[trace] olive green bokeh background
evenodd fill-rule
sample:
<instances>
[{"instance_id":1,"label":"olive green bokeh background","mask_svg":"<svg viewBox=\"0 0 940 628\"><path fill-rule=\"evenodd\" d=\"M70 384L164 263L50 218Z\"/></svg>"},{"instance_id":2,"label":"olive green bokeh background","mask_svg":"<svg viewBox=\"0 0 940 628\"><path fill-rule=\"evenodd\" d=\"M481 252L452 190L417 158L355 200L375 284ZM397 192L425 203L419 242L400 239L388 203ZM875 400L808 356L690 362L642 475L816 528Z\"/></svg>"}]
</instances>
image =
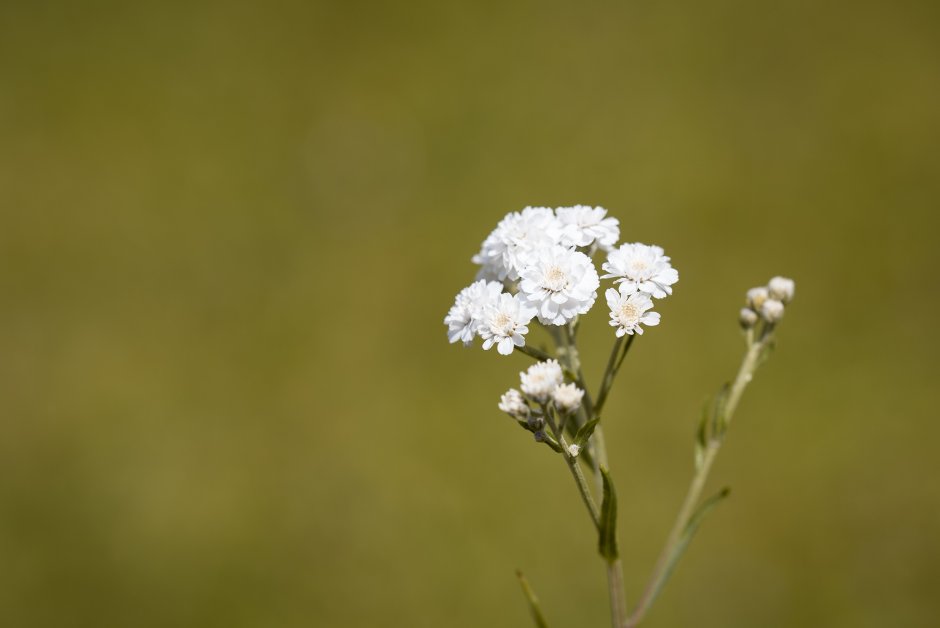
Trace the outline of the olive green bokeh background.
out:
<instances>
[{"instance_id":1,"label":"olive green bokeh background","mask_svg":"<svg viewBox=\"0 0 940 628\"><path fill-rule=\"evenodd\" d=\"M528 361L447 345L441 321L455 294L474 274L468 259L501 215L527 205L602 204L621 220L625 239L663 244L681 273L675 295L660 306L664 322L637 342L609 404L606 425L622 512L620 532L630 602L635 601L691 475L692 432L702 401L735 371L743 346L734 322L744 289L782 273L797 279L797 297L780 332L778 350L749 389L709 486L732 485L732 498L709 518L651 616L648 626L934 626L940 619L940 501L937 399L940 53L936 2L398 3L93 2L57 4L8 0L0 12L0 624L13 627L240 626L526 626L529 618L512 572L521 566L537 589L553 626L606 626L606 590L589 525L564 466L496 411L495 402ZM584 321L584 354L596 382L612 336L602 302Z\"/></svg>"}]
</instances>

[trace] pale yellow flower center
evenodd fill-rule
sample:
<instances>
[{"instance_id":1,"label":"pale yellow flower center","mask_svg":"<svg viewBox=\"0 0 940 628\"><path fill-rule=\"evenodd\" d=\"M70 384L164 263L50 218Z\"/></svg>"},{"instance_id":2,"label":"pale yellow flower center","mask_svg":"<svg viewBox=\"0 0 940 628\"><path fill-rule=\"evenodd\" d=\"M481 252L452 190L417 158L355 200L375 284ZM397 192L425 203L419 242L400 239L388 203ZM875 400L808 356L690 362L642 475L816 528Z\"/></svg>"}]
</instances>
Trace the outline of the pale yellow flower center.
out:
<instances>
[{"instance_id":1,"label":"pale yellow flower center","mask_svg":"<svg viewBox=\"0 0 940 628\"><path fill-rule=\"evenodd\" d=\"M550 290L556 292L563 290L566 286L567 282L567 277L564 271L560 268L556 266L552 266L545 275L546 287Z\"/></svg>"}]
</instances>

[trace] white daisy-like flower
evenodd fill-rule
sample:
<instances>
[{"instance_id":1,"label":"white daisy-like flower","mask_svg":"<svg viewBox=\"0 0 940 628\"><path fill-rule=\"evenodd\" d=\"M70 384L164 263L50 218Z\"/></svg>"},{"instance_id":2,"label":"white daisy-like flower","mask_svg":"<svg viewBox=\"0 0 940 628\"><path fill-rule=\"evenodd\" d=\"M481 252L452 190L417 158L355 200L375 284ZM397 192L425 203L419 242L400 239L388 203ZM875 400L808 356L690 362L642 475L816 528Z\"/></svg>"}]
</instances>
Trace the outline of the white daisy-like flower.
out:
<instances>
[{"instance_id":1,"label":"white daisy-like flower","mask_svg":"<svg viewBox=\"0 0 940 628\"><path fill-rule=\"evenodd\" d=\"M620 237L619 220L612 217L605 217L608 211L602 207L593 207L581 205L577 205L573 207L560 207L556 209L556 215L563 228L561 237L562 243L569 246L586 247L596 242L598 246L604 250L610 250Z\"/></svg>"},{"instance_id":2,"label":"white daisy-like flower","mask_svg":"<svg viewBox=\"0 0 940 628\"><path fill-rule=\"evenodd\" d=\"M581 252L561 246L555 246L540 250L531 264L523 270L519 287L520 293L529 304L537 308L539 321L545 324L560 325L564 324L580 314L586 313L593 305L597 295L596 291L599 286L598 274L590 258Z\"/></svg>"},{"instance_id":3,"label":"white daisy-like flower","mask_svg":"<svg viewBox=\"0 0 940 628\"><path fill-rule=\"evenodd\" d=\"M480 276L502 280L507 279L515 281L537 251L560 242L562 228L552 209L541 207L527 207L520 212L511 212L504 217L483 243L480 252L472 258L473 262L481 265Z\"/></svg>"},{"instance_id":4,"label":"white daisy-like flower","mask_svg":"<svg viewBox=\"0 0 940 628\"><path fill-rule=\"evenodd\" d=\"M560 365L557 360L552 359L534 364L525 371L520 373L521 389L528 396L542 403L546 402L551 396L556 388L563 383L563 373Z\"/></svg>"},{"instance_id":5,"label":"white daisy-like flower","mask_svg":"<svg viewBox=\"0 0 940 628\"><path fill-rule=\"evenodd\" d=\"M646 292L656 298L663 298L672 293L672 285L678 281L678 273L671 265L669 257L664 255L664 250L659 246L635 243L624 244L610 252L607 260L602 267L607 273L601 278L616 278L614 284L620 284L620 290L625 293Z\"/></svg>"},{"instance_id":6,"label":"white daisy-like flower","mask_svg":"<svg viewBox=\"0 0 940 628\"><path fill-rule=\"evenodd\" d=\"M504 355L511 354L514 346L525 346L524 334L528 333L528 324L536 313L535 309L525 304L519 295L512 295L508 293L501 293L494 302L487 304L484 309L483 319L479 328L479 334L484 339L483 348L488 351L495 343L498 353Z\"/></svg>"},{"instance_id":7,"label":"white daisy-like flower","mask_svg":"<svg viewBox=\"0 0 940 628\"><path fill-rule=\"evenodd\" d=\"M624 293L612 288L607 290L605 294L611 317L610 325L616 327L616 336L621 337L627 334L631 335L635 333L642 335L644 330L640 325L653 326L658 325L660 321L660 313L648 311L653 308L653 303L649 295L642 292Z\"/></svg>"},{"instance_id":8,"label":"white daisy-like flower","mask_svg":"<svg viewBox=\"0 0 940 628\"><path fill-rule=\"evenodd\" d=\"M795 291L795 282L791 279L780 276L776 276L769 281L768 288L770 298L783 302L785 304L790 302L793 298Z\"/></svg>"},{"instance_id":9,"label":"white daisy-like flower","mask_svg":"<svg viewBox=\"0 0 940 628\"><path fill-rule=\"evenodd\" d=\"M511 389L501 396L498 408L502 411L515 418L524 418L528 416L529 412L529 406L519 391L515 389Z\"/></svg>"},{"instance_id":10,"label":"white daisy-like flower","mask_svg":"<svg viewBox=\"0 0 940 628\"><path fill-rule=\"evenodd\" d=\"M573 383L568 383L557 386L553 392L552 397L556 408L566 413L570 413L574 412L580 407L582 399L585 393Z\"/></svg>"},{"instance_id":11,"label":"white daisy-like flower","mask_svg":"<svg viewBox=\"0 0 940 628\"><path fill-rule=\"evenodd\" d=\"M500 282L479 280L459 292L453 305L443 321L448 327L448 336L450 344L461 340L466 346L470 344L477 333L482 323L486 306L495 302L502 291L503 287Z\"/></svg>"}]
</instances>

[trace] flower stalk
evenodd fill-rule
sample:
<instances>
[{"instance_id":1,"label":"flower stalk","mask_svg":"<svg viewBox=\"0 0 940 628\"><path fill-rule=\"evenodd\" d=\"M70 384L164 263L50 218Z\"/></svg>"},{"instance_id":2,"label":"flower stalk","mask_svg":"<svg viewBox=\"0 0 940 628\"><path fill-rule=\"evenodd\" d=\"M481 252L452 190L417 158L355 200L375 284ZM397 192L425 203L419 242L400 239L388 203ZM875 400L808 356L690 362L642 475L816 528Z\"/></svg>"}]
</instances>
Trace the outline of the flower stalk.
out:
<instances>
[{"instance_id":1,"label":"flower stalk","mask_svg":"<svg viewBox=\"0 0 940 628\"><path fill-rule=\"evenodd\" d=\"M637 243L615 244L620 236L619 220L607 216L605 208L580 206L558 208L530 207L507 215L483 243L473 261L480 266L477 281L461 290L444 320L450 342L469 346L481 338L483 348L507 356L519 351L537 361L520 374L520 390L511 389L500 397L499 408L542 444L563 458L593 525L599 553L606 566L612 628L631 628L643 621L706 515L728 495L728 488L702 500L707 479L745 388L772 346L774 332L794 294L794 282L777 276L766 285L749 290L738 319L747 339L747 350L734 382L724 387L706 410L699 425L693 478L648 583L631 614L627 604L617 530L618 498L610 474L603 424L610 419L604 412L620 368L638 336L661 323L660 312L652 311L658 301L670 296L680 276L661 247ZM604 295L615 337L595 397L586 382L576 339L580 325L597 300L601 280L613 280ZM538 322L555 343L553 355L526 342L530 326ZM518 574L537 627L547 626L540 604L523 576ZM600 250L607 254L599 276L592 257ZM594 472L593 491L583 469Z\"/></svg>"}]
</instances>

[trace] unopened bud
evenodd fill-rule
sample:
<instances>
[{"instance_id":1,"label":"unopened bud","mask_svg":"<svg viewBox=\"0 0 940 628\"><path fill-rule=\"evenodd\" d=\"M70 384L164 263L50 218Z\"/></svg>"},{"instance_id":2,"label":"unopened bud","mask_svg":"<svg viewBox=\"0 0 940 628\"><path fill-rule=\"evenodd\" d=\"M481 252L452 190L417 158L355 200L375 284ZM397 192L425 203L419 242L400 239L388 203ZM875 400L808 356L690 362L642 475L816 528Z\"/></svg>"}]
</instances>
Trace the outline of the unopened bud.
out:
<instances>
[{"instance_id":1,"label":"unopened bud","mask_svg":"<svg viewBox=\"0 0 940 628\"><path fill-rule=\"evenodd\" d=\"M569 454L573 457L577 457L581 451L581 447L577 444L572 444L568 446L568 450Z\"/></svg>"},{"instance_id":2,"label":"unopened bud","mask_svg":"<svg viewBox=\"0 0 940 628\"><path fill-rule=\"evenodd\" d=\"M747 305L752 309L756 311L760 311L762 305L769 297L769 290L765 287L756 287L748 290L746 299L747 301Z\"/></svg>"},{"instance_id":3,"label":"unopened bud","mask_svg":"<svg viewBox=\"0 0 940 628\"><path fill-rule=\"evenodd\" d=\"M779 322L783 318L785 307L781 301L774 299L767 299L762 305L760 312L765 321L772 324Z\"/></svg>"},{"instance_id":4,"label":"unopened bud","mask_svg":"<svg viewBox=\"0 0 940 628\"><path fill-rule=\"evenodd\" d=\"M572 383L558 385L553 392L553 398L556 408L564 412L569 413L576 411L580 406L584 392Z\"/></svg>"},{"instance_id":5,"label":"unopened bud","mask_svg":"<svg viewBox=\"0 0 940 628\"><path fill-rule=\"evenodd\" d=\"M793 299L795 290L795 282L791 279L779 276L776 276L769 281L768 286L770 298L783 302L784 304L788 303Z\"/></svg>"},{"instance_id":6,"label":"unopened bud","mask_svg":"<svg viewBox=\"0 0 940 628\"><path fill-rule=\"evenodd\" d=\"M511 389L501 396L498 408L512 417L518 419L525 418L529 413L529 406L518 390Z\"/></svg>"},{"instance_id":7,"label":"unopened bud","mask_svg":"<svg viewBox=\"0 0 940 628\"><path fill-rule=\"evenodd\" d=\"M750 308L742 308L739 315L739 322L742 328L746 330L753 328L759 320L758 314Z\"/></svg>"}]
</instances>

